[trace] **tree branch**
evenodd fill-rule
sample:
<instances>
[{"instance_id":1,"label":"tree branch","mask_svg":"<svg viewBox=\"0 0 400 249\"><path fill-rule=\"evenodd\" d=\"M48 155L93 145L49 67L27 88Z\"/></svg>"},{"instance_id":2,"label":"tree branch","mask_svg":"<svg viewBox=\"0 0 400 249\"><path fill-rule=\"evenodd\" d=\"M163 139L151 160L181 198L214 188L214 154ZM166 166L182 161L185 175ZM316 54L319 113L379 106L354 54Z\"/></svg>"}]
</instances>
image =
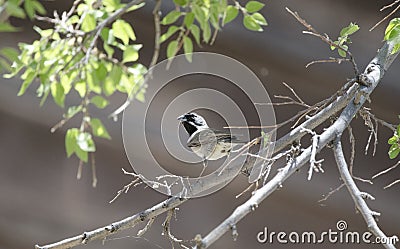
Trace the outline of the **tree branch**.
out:
<instances>
[{"instance_id":1,"label":"tree branch","mask_svg":"<svg viewBox=\"0 0 400 249\"><path fill-rule=\"evenodd\" d=\"M384 74L398 54L392 54L393 43L386 42L378 52L376 56L367 66L363 74L359 77L362 82L359 90L352 100L347 105L335 122L320 135L318 143L316 147L317 153L339 135L348 127L350 123L382 78ZM253 196L249 198L246 202L236 208L231 215L222 222L205 237L199 242L196 248L207 248L221 237L225 233L230 231L231 227L251 212L265 199L278 188L282 186L283 182L292 174L310 160L312 150L314 146L311 145L298 156L278 172L269 182L259 189L255 191ZM290 140L294 135L292 130L287 136ZM277 141L279 145L282 138Z\"/></svg>"},{"instance_id":2,"label":"tree branch","mask_svg":"<svg viewBox=\"0 0 400 249\"><path fill-rule=\"evenodd\" d=\"M367 66L365 72L360 76L358 80L361 84L354 84L343 95L339 96L330 104L318 113L309 119L276 142L274 151L275 153L301 138L306 132L301 129L313 129L327 120L337 112L345 107L341 114L335 122L321 134L318 141L317 153L337 136L345 130L382 78L384 74L399 53L392 54L393 43L386 42L379 51L375 58ZM312 146L310 146L278 172L267 184L255 191L253 196L243 204L238 207L230 216L204 238L196 240L198 247L208 247L225 233L232 230L234 225L252 211L266 198L275 190L280 187L285 180L298 169L308 162L311 154ZM155 217L167 211L180 205L187 200L177 197L172 197L146 210L106 226L45 246L36 246L37 249L48 249L53 248L64 249L87 243L94 240L104 238L119 231L135 226L141 222ZM220 175L219 172L214 172L214 177L207 181L201 182L194 188L198 192L219 184L230 177L233 173L229 169L234 166L230 166L226 168L226 173Z\"/></svg>"},{"instance_id":3,"label":"tree branch","mask_svg":"<svg viewBox=\"0 0 400 249\"><path fill-rule=\"evenodd\" d=\"M128 217L124 219L88 232L85 232L77 236L66 239L58 242L43 246L36 245L35 248L38 249L66 249L80 245L86 244L92 241L105 238L120 231L130 228L134 227L138 224L147 220L152 219L165 212L174 208L178 206L187 200L182 198L172 197L168 199L155 205L154 206L134 215Z\"/></svg>"},{"instance_id":4,"label":"tree branch","mask_svg":"<svg viewBox=\"0 0 400 249\"><path fill-rule=\"evenodd\" d=\"M374 235L382 240L386 241L390 241L388 238L379 227L376 222L374 216L380 215L380 214L371 210L364 199L365 196L371 196L363 193L359 190L352 177L349 171L344 155L342 147L340 140L341 136L340 133L335 140L333 149L336 161L341 177L345 184L357 208L362 215L366 223L368 228ZM383 246L389 249L395 249L394 244L384 243Z\"/></svg>"}]
</instances>

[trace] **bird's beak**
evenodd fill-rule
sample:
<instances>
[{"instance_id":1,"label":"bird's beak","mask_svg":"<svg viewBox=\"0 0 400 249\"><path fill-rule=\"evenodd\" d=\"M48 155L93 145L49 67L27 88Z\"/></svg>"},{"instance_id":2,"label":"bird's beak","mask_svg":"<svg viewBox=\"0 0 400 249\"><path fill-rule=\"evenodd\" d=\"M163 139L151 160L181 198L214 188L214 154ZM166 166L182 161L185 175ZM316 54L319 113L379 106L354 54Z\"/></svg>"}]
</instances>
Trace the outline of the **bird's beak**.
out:
<instances>
[{"instance_id":1,"label":"bird's beak","mask_svg":"<svg viewBox=\"0 0 400 249\"><path fill-rule=\"evenodd\" d=\"M177 120L182 121L186 121L185 115L182 115L178 117Z\"/></svg>"}]
</instances>

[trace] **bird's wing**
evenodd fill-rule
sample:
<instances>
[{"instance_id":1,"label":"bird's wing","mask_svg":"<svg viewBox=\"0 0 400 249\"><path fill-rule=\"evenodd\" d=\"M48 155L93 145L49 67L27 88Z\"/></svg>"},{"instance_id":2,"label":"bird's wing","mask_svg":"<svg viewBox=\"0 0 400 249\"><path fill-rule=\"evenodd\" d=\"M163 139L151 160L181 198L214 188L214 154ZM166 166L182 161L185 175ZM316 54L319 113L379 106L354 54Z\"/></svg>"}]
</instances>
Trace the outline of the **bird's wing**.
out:
<instances>
[{"instance_id":1,"label":"bird's wing","mask_svg":"<svg viewBox=\"0 0 400 249\"><path fill-rule=\"evenodd\" d=\"M219 142L234 143L247 143L245 142L240 140L235 136L230 134L229 132L212 129L204 129L206 130L201 130L196 132L190 137L189 138L187 144L188 147L194 147L210 143L213 143L217 141Z\"/></svg>"}]
</instances>

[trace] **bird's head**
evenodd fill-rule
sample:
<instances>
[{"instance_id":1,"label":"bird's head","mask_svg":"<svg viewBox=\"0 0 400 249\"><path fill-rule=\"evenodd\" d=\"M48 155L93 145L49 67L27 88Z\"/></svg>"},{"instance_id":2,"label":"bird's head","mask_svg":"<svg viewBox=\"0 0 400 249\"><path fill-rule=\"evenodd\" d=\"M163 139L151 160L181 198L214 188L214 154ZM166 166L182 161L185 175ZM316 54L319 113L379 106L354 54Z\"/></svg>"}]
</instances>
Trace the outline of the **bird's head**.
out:
<instances>
[{"instance_id":1,"label":"bird's head","mask_svg":"<svg viewBox=\"0 0 400 249\"><path fill-rule=\"evenodd\" d=\"M194 133L196 131L200 129L204 129L209 127L208 126L204 118L201 116L193 112L188 112L190 113L187 113L178 117L178 119L184 126L186 130L190 135Z\"/></svg>"}]
</instances>

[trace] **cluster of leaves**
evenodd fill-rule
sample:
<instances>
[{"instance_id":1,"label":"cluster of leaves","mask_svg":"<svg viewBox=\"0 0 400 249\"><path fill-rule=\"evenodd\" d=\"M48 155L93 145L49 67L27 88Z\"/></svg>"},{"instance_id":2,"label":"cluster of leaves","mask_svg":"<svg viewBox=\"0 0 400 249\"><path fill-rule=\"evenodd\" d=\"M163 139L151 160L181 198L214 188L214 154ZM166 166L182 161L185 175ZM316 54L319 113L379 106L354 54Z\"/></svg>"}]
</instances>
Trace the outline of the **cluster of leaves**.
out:
<instances>
[{"instance_id":1,"label":"cluster of leaves","mask_svg":"<svg viewBox=\"0 0 400 249\"><path fill-rule=\"evenodd\" d=\"M199 45L203 42L207 44L212 44L216 37L218 31L226 24L232 21L238 16L239 10L243 13L243 23L246 28L253 31L263 31L262 26L268 25L265 19L259 12L265 5L257 1L250 1L243 7L236 0L234 5L228 5L227 0L199 0L195 1L183 0L173 0L176 5L176 9L171 11L162 19L161 24L169 26L167 31L160 37L160 42L164 42L177 33L167 47L167 56L169 59L175 56L183 47L183 51L186 55L187 60L191 61L191 54L193 50L193 40Z\"/></svg>"},{"instance_id":2,"label":"cluster of leaves","mask_svg":"<svg viewBox=\"0 0 400 249\"><path fill-rule=\"evenodd\" d=\"M388 140L388 144L391 145L391 146L388 153L391 160L392 159L396 158L399 155L400 151L400 123L397 127L396 131L395 131L393 136ZM400 119L400 116L399 117Z\"/></svg>"},{"instance_id":3,"label":"cluster of leaves","mask_svg":"<svg viewBox=\"0 0 400 249\"><path fill-rule=\"evenodd\" d=\"M116 92L134 95L137 100L144 101L144 76L146 69L142 64L138 63L140 44L135 44L136 37L132 25L120 18L111 24L99 31L99 25L117 10L125 6L118 0L103 0L100 6L96 6L96 0L85 0L78 3L73 11L61 13L61 17L57 14L48 21L54 24L54 28L42 30L38 27L34 27L41 38L31 44L19 43L20 55L15 58L11 68L11 73L5 77L13 77L20 74L23 82L18 94L23 95L35 79L39 79L40 83L37 88L37 96L41 98L42 105L50 94L55 103L66 110L62 124L79 114L82 114L82 122L80 128L72 128L67 131L65 140L67 155L76 154L80 160L87 162L89 152L95 152L95 145L92 136L110 139L109 135L103 124L99 119L91 117L88 110L93 106L100 109L106 108L109 102L106 98ZM70 94L74 95L72 102L78 98L79 103L65 107L65 99ZM133 7L127 11L135 10L143 5ZM100 36L96 36L97 31L101 32ZM98 47L98 43L103 46ZM115 55L118 51L119 55Z\"/></svg>"},{"instance_id":4,"label":"cluster of leaves","mask_svg":"<svg viewBox=\"0 0 400 249\"><path fill-rule=\"evenodd\" d=\"M89 153L96 151L94 137L110 139L110 135L101 120L92 116L90 112L91 108L105 109L109 104L108 97L117 92L127 94L129 98L144 101L146 83L144 77L147 71L146 67L138 62L141 45L136 43L136 35L131 25L119 16L142 7L144 3L137 4L133 1L121 4L121 0L75 0L70 10L60 13L55 12L53 18L36 16L45 14L45 10L38 0L0 0L0 32L12 32L20 30L9 24L8 17L37 19L51 24L51 29L34 28L40 37L31 44L23 43L17 44L20 51L10 48L3 48L0 52L0 62L7 70L6 78L19 76L23 81L17 96L24 95L30 86L35 86L37 96L41 99L40 106L51 96L55 103L66 111L62 120L52 128L52 133L73 118L82 117L80 127L69 128L66 132L65 141L66 152L68 157L74 154L83 162L88 162ZM173 0L177 8L170 12L162 19L161 24L168 26L168 30L159 38L161 43L178 34L167 46L167 56L172 59L182 48L190 62L194 42L212 44L219 30L238 16L240 10L243 14L243 23L246 28L253 31L262 31L267 22L259 12L265 5L257 1L249 1L243 7L235 0L233 5L229 5L226 0ZM176 24L181 16L181 25Z\"/></svg>"},{"instance_id":5,"label":"cluster of leaves","mask_svg":"<svg viewBox=\"0 0 400 249\"><path fill-rule=\"evenodd\" d=\"M36 14L45 14L46 12L44 8L40 2L36 0L6 0L0 0L0 32L15 32L21 30L13 25L9 22L9 17L12 17L24 19L27 17L32 20ZM17 58L18 54L18 50L11 48L4 48L0 50L0 71L10 71L10 64Z\"/></svg>"},{"instance_id":6,"label":"cluster of leaves","mask_svg":"<svg viewBox=\"0 0 400 249\"><path fill-rule=\"evenodd\" d=\"M338 47L334 46L330 46L332 51L336 49L337 49L338 55L344 58L347 56L348 46L351 42L349 36L353 34L359 30L359 26L357 24L351 23L346 27L344 28L340 31L340 34L338 38L334 43Z\"/></svg>"},{"instance_id":7,"label":"cluster of leaves","mask_svg":"<svg viewBox=\"0 0 400 249\"><path fill-rule=\"evenodd\" d=\"M391 20L385 31L385 33L384 40L392 42L394 42L394 44L393 48L391 52L392 54L397 53L400 49L400 18L395 18Z\"/></svg>"}]
</instances>

